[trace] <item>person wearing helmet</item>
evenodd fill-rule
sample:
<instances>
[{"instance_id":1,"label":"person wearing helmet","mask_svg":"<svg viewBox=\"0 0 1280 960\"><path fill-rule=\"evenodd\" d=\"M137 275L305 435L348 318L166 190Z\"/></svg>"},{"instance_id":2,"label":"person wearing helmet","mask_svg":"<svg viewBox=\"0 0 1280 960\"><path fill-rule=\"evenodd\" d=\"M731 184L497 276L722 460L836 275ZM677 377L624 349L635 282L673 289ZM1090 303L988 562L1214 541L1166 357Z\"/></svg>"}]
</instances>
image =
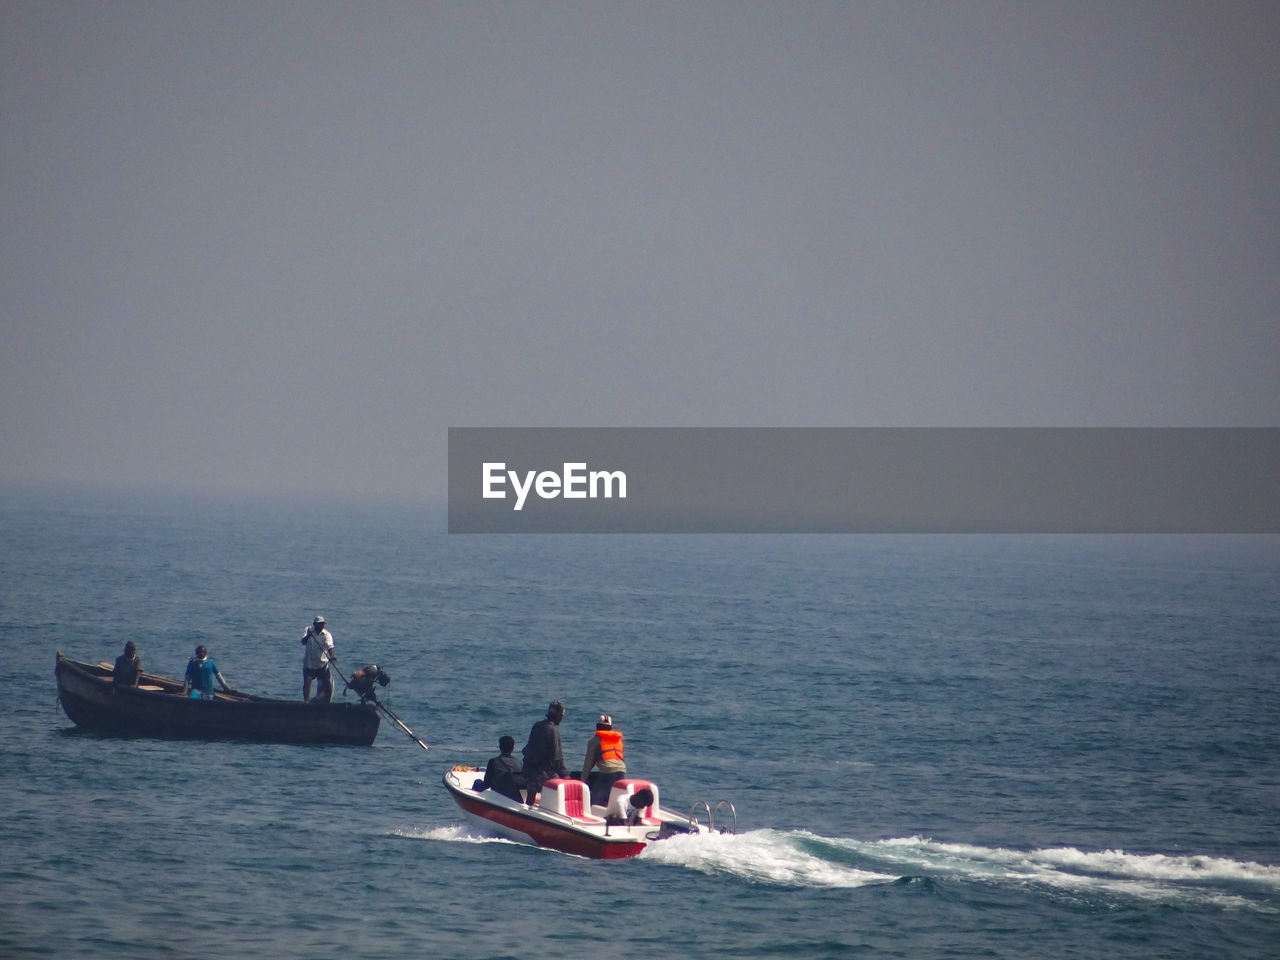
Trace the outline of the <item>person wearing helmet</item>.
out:
<instances>
[{"instance_id":1,"label":"person wearing helmet","mask_svg":"<svg viewBox=\"0 0 1280 960\"><path fill-rule=\"evenodd\" d=\"M334 689L334 685L330 671L329 664L336 661L333 637L327 629L324 617L318 615L301 639L301 643L304 647L303 674L303 703L311 701L310 691L313 680L317 681L316 703L326 703L330 701Z\"/></svg>"},{"instance_id":2,"label":"person wearing helmet","mask_svg":"<svg viewBox=\"0 0 1280 960\"><path fill-rule=\"evenodd\" d=\"M533 724L528 741L522 751L523 759L522 771L526 782L526 804L531 807L537 798L545 781L554 777L567 777L568 773L564 763L558 726L566 713L562 701L554 700L548 707L545 719Z\"/></svg>"},{"instance_id":3,"label":"person wearing helmet","mask_svg":"<svg viewBox=\"0 0 1280 960\"><path fill-rule=\"evenodd\" d=\"M615 781L626 776L627 769L624 760L624 748L622 732L614 729L611 716L606 714L600 716L596 724L596 730L588 744L580 778L588 783L592 804L602 806L608 803L611 787Z\"/></svg>"}]
</instances>

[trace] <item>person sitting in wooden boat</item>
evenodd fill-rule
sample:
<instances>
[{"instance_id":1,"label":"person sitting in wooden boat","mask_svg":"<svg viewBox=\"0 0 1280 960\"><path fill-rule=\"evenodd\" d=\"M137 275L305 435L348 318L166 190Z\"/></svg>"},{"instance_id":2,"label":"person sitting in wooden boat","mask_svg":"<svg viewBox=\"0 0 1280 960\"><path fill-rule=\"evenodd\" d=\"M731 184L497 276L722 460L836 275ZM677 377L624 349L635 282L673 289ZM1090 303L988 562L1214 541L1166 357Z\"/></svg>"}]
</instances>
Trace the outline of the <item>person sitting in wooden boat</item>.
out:
<instances>
[{"instance_id":1,"label":"person sitting in wooden boat","mask_svg":"<svg viewBox=\"0 0 1280 960\"><path fill-rule=\"evenodd\" d=\"M515 741L510 735L503 735L499 741L500 754L489 760L483 777L476 789L481 790L490 789L517 802L523 802L521 790L524 780L521 761L513 757Z\"/></svg>"},{"instance_id":2,"label":"person sitting in wooden boat","mask_svg":"<svg viewBox=\"0 0 1280 960\"><path fill-rule=\"evenodd\" d=\"M311 702L310 692L313 679L317 682L317 693L315 703L329 703L335 688L328 664L337 660L332 634L327 630L325 617L317 616L300 641L304 647L303 675L303 702Z\"/></svg>"},{"instance_id":3,"label":"person sitting in wooden boat","mask_svg":"<svg viewBox=\"0 0 1280 960\"><path fill-rule=\"evenodd\" d=\"M208 658L207 649L203 644L195 648L195 655L188 663L185 674L183 694L206 699L213 699L215 695L214 680L228 693L232 692L219 671L214 661Z\"/></svg>"},{"instance_id":4,"label":"person sitting in wooden boat","mask_svg":"<svg viewBox=\"0 0 1280 960\"><path fill-rule=\"evenodd\" d=\"M123 652L115 661L112 676L112 684L116 687L137 687L141 670L141 661L137 654L136 646L133 641L128 641L125 645Z\"/></svg>"},{"instance_id":5,"label":"person sitting in wooden boat","mask_svg":"<svg viewBox=\"0 0 1280 960\"><path fill-rule=\"evenodd\" d=\"M545 719L534 724L522 753L524 759L522 770L526 780L526 804L532 807L545 781L553 777L567 778L568 774L564 763L560 737L558 728L565 714L564 703L555 699L548 707Z\"/></svg>"},{"instance_id":6,"label":"person sitting in wooden boat","mask_svg":"<svg viewBox=\"0 0 1280 960\"><path fill-rule=\"evenodd\" d=\"M588 744L580 779L588 783L592 805L603 806L607 804L611 788L615 781L626 776L627 769L624 760L624 748L622 732L614 729L611 716L605 713L599 717L594 734Z\"/></svg>"}]
</instances>

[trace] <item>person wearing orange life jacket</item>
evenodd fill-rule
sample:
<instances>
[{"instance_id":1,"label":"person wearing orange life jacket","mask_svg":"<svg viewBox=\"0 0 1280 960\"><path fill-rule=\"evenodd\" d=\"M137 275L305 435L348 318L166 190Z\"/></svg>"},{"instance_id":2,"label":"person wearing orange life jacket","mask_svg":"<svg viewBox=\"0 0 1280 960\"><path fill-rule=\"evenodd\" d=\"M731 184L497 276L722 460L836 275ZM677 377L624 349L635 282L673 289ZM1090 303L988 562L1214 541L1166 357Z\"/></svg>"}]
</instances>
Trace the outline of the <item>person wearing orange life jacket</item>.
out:
<instances>
[{"instance_id":1,"label":"person wearing orange life jacket","mask_svg":"<svg viewBox=\"0 0 1280 960\"><path fill-rule=\"evenodd\" d=\"M614 782L626 776L627 770L624 758L623 734L613 728L611 715L600 715L596 725L596 730L588 744L580 779L586 781L590 791L592 804L602 806L607 805L611 788Z\"/></svg>"}]
</instances>

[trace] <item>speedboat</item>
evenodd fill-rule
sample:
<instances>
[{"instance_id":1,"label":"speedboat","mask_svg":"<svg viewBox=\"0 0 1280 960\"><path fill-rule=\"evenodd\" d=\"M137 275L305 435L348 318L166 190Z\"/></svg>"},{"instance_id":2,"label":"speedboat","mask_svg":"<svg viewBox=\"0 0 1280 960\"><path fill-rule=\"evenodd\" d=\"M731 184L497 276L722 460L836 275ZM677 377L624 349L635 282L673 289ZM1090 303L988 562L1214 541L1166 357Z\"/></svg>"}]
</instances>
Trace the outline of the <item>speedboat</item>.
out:
<instances>
[{"instance_id":1,"label":"speedboat","mask_svg":"<svg viewBox=\"0 0 1280 960\"><path fill-rule=\"evenodd\" d=\"M579 779L555 778L545 781L537 805L530 807L490 789L483 789L483 770L472 766L456 766L445 774L442 781L454 800L474 824L509 839L595 859L618 859L636 856L649 845L675 835L733 831L715 826L716 817L731 815L736 829L736 812L727 800L720 801L713 810L704 800L695 803L687 816L660 806L658 786L649 779L625 778L613 783L607 806L592 806L587 784ZM638 807L629 801L638 795L648 801L643 791L648 790L652 800ZM698 819L701 810L706 820Z\"/></svg>"}]
</instances>

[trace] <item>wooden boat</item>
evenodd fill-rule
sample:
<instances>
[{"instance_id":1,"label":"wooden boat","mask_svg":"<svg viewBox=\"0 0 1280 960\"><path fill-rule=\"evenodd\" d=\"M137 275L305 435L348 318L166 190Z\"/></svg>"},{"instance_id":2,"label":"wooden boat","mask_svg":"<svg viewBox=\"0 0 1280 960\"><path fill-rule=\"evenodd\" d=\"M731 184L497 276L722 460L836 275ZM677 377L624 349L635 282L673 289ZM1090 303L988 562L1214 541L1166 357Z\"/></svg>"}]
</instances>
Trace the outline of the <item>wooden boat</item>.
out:
<instances>
[{"instance_id":1,"label":"wooden boat","mask_svg":"<svg viewBox=\"0 0 1280 960\"><path fill-rule=\"evenodd\" d=\"M115 687L112 682L112 665L105 663L92 664L71 660L57 653L55 669L59 700L65 713L79 727L101 733L174 739L229 739L272 743L372 745L381 720L373 705L365 703L308 703L265 698L239 693L217 693L213 699L197 699L184 695L182 681L143 672L136 687Z\"/></svg>"},{"instance_id":2,"label":"wooden boat","mask_svg":"<svg viewBox=\"0 0 1280 960\"><path fill-rule=\"evenodd\" d=\"M737 816L728 800L719 802L715 811L727 808L733 817L734 828L724 829L715 827L715 813L701 800L687 816L659 806L657 785L653 781L631 778L619 780L612 785L608 806L592 806L586 783L578 780L555 778L545 782L539 802L533 808L490 789L482 789L483 770L472 766L456 766L443 776L443 785L470 820L483 829L509 839L594 859L620 859L636 856L652 843L677 835L734 832ZM624 823L609 814L626 810L631 797L643 790L648 790L649 800L636 823ZM706 822L700 822L694 812L700 807L706 812Z\"/></svg>"}]
</instances>

